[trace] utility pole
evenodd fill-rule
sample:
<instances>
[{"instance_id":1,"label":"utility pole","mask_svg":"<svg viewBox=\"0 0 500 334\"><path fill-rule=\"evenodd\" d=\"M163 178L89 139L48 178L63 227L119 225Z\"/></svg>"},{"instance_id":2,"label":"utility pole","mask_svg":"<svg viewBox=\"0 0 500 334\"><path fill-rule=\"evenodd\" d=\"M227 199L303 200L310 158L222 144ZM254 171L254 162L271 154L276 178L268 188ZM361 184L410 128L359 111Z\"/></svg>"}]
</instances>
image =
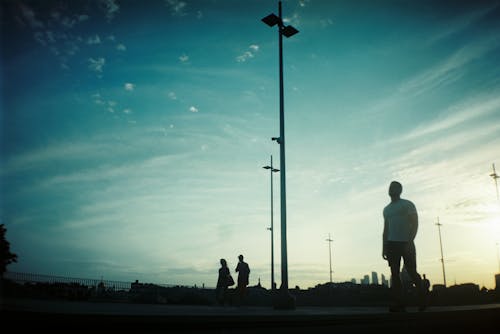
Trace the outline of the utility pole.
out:
<instances>
[{"instance_id":1,"label":"utility pole","mask_svg":"<svg viewBox=\"0 0 500 334\"><path fill-rule=\"evenodd\" d=\"M500 198L499 194L498 185L497 179L500 177L496 172L495 168L495 164L493 163L492 165L493 173L489 175L493 178L493 179L495 183L497 199L500 203Z\"/></svg>"},{"instance_id":2,"label":"utility pole","mask_svg":"<svg viewBox=\"0 0 500 334\"><path fill-rule=\"evenodd\" d=\"M445 269L443 253L442 239L441 235L441 231L440 227L443 225L439 222L439 217L437 217L437 221L436 225L438 226L439 236L440 246L441 254L441 258L440 260L442 264L443 277L444 283L445 288L446 286L446 280Z\"/></svg>"},{"instance_id":3,"label":"utility pole","mask_svg":"<svg viewBox=\"0 0 500 334\"><path fill-rule=\"evenodd\" d=\"M332 280L332 272L333 274L332 267L331 243L333 242L333 239L331 239L330 232L326 241L327 241L329 245L329 265L330 283L334 282Z\"/></svg>"}]
</instances>

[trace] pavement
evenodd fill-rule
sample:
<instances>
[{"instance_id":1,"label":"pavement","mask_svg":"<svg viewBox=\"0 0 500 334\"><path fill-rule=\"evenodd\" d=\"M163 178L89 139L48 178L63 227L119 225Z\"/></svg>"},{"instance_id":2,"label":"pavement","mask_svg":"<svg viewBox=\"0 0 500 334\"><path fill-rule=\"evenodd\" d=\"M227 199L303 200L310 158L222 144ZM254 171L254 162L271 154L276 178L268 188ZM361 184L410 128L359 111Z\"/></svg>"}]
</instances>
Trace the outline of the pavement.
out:
<instances>
[{"instance_id":1,"label":"pavement","mask_svg":"<svg viewBox=\"0 0 500 334\"><path fill-rule=\"evenodd\" d=\"M359 333L369 334L374 331L388 333L418 333L423 334L427 331L447 333L494 333L500 331L500 304L429 307L425 312L418 312L416 308L408 308L406 313L389 313L386 307L298 307L294 310L275 310L270 307L244 306L243 307L193 306L92 302L79 302L24 299L8 299L1 302L2 322L6 327L11 325L20 332L81 333L115 332L152 333L292 333Z\"/></svg>"}]
</instances>

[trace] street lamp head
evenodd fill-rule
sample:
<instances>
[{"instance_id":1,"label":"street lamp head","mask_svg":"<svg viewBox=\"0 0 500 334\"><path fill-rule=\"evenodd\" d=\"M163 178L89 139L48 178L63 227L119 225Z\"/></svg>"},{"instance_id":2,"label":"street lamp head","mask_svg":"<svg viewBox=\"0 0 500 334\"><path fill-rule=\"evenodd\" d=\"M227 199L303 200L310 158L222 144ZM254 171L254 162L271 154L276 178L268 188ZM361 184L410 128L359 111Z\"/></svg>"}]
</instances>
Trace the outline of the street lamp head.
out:
<instances>
[{"instance_id":1,"label":"street lamp head","mask_svg":"<svg viewBox=\"0 0 500 334\"><path fill-rule=\"evenodd\" d=\"M282 30L282 34L286 37L288 38L298 33L299 31L292 26L289 25L289 26L284 27Z\"/></svg>"},{"instance_id":2,"label":"street lamp head","mask_svg":"<svg viewBox=\"0 0 500 334\"><path fill-rule=\"evenodd\" d=\"M275 25L280 23L280 18L274 14L270 14L262 19L263 22L267 24L267 25L271 27Z\"/></svg>"}]
</instances>

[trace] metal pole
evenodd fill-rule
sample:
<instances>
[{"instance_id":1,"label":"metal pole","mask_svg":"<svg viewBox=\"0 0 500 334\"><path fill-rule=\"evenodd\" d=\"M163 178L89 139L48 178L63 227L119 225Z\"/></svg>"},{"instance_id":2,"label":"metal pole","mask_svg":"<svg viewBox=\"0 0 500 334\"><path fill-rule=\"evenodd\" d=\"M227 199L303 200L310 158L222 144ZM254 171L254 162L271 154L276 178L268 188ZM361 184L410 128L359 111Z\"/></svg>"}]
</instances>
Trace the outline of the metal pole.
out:
<instances>
[{"instance_id":1,"label":"metal pole","mask_svg":"<svg viewBox=\"0 0 500 334\"><path fill-rule=\"evenodd\" d=\"M282 4L280 0L279 5L279 19L280 19L278 32L279 36L279 77L280 111L280 168L281 172L280 179L281 211L281 278L282 282L281 287L283 289L288 289L288 274L287 251L287 238L286 234L287 230L286 223L286 184L285 151L284 111L284 98L283 75L283 40L282 31L283 27L282 16Z\"/></svg>"},{"instance_id":2,"label":"metal pole","mask_svg":"<svg viewBox=\"0 0 500 334\"><path fill-rule=\"evenodd\" d=\"M330 283L332 283L332 266L331 243L334 241L331 239L330 232L328 237L329 238L325 240L328 241L329 245L329 264L330 272L329 270L330 276Z\"/></svg>"},{"instance_id":3,"label":"metal pole","mask_svg":"<svg viewBox=\"0 0 500 334\"><path fill-rule=\"evenodd\" d=\"M443 225L439 223L439 218L438 216L436 225L438 226L439 236L440 245L441 255L441 259L443 275L444 285L446 288L446 281L445 270L443 253L442 240L441 236L441 232L440 227Z\"/></svg>"},{"instance_id":4,"label":"metal pole","mask_svg":"<svg viewBox=\"0 0 500 334\"><path fill-rule=\"evenodd\" d=\"M274 268L274 233L273 212L273 174L274 172L273 167L273 163L272 154L271 156L270 172L271 192L271 229L270 227L271 233L271 290L275 290Z\"/></svg>"},{"instance_id":5,"label":"metal pole","mask_svg":"<svg viewBox=\"0 0 500 334\"><path fill-rule=\"evenodd\" d=\"M497 199L500 203L499 189L498 191L498 184L497 180L500 176L497 174L496 173L495 166L494 162L492 165L493 171L493 173L489 175L494 179L496 190Z\"/></svg>"}]
</instances>

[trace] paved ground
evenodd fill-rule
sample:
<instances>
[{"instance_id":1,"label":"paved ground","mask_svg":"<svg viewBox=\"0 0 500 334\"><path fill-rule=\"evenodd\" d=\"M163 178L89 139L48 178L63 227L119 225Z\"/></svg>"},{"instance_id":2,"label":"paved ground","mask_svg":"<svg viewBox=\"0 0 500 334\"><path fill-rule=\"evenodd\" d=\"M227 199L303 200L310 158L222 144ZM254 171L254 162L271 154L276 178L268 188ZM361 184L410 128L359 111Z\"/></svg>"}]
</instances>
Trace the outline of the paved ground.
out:
<instances>
[{"instance_id":1,"label":"paved ground","mask_svg":"<svg viewBox=\"0 0 500 334\"><path fill-rule=\"evenodd\" d=\"M74 302L20 299L20 300L3 300L2 311L5 322L21 332L27 331L59 333L87 332L91 333L102 332L166 333L179 332L196 333L200 332L223 333L359 333L370 334L374 332L413 333L427 334L426 331L449 333L464 333L497 332L500 328L500 304L444 307L431 307L424 312L419 312L414 308L409 308L405 314L391 314L383 307L301 307L291 311L275 310L269 307L238 307L184 306L143 304Z\"/></svg>"}]
</instances>

